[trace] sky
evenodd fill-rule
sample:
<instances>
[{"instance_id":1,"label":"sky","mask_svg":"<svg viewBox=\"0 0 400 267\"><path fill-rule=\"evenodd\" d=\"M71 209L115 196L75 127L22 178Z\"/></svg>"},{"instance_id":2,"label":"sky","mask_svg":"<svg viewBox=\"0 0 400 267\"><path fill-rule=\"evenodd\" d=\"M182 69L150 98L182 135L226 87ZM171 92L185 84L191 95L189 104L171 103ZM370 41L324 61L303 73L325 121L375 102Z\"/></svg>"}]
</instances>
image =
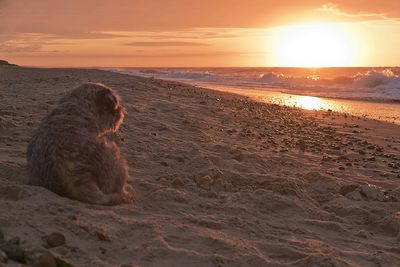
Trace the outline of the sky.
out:
<instances>
[{"instance_id":1,"label":"sky","mask_svg":"<svg viewBox=\"0 0 400 267\"><path fill-rule=\"evenodd\" d=\"M291 0L270 1L252 0L153 0L0 0L0 58L23 66L64 67L91 67L95 66L110 67L208 67L257 66L395 66L400 65L400 0L382 0L378 1L358 0L305 1Z\"/></svg>"}]
</instances>

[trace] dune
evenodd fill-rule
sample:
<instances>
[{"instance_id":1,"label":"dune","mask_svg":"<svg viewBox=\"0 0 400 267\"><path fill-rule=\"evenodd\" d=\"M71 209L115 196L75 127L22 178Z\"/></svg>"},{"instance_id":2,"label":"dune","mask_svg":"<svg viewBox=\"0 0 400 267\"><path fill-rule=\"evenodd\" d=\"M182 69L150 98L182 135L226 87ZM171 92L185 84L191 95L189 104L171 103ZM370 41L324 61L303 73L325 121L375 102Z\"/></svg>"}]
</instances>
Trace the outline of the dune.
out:
<instances>
[{"instance_id":1,"label":"dune","mask_svg":"<svg viewBox=\"0 0 400 267\"><path fill-rule=\"evenodd\" d=\"M0 230L7 242L0 240L0 246L12 243L30 257L54 257L59 262L51 266L164 266L398 266L400 262L400 126L333 112L309 111L256 102L248 97L194 87L183 83L131 76L98 70L80 69L45 69L0 67ZM117 136L109 136L118 142L129 164L137 195L134 203L109 207L87 204L61 197L43 188L27 185L25 150L34 130L45 115L67 91L87 81L104 83L118 91L129 113ZM20 266L15 260L9 259L6 266Z\"/></svg>"},{"instance_id":2,"label":"dune","mask_svg":"<svg viewBox=\"0 0 400 267\"><path fill-rule=\"evenodd\" d=\"M17 65L9 63L9 62L5 60L1 60L0 58L0 66L17 66Z\"/></svg>"}]
</instances>

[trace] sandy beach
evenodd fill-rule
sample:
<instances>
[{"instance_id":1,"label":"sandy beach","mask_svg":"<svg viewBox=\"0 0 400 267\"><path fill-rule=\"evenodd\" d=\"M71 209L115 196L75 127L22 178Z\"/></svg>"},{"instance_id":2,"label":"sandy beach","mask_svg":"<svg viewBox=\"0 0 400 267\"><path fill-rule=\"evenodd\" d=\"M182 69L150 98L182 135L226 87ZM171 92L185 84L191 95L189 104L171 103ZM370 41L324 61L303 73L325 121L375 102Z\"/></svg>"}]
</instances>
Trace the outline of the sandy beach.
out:
<instances>
[{"instance_id":1,"label":"sandy beach","mask_svg":"<svg viewBox=\"0 0 400 267\"><path fill-rule=\"evenodd\" d=\"M18 236L20 247L28 252L43 253L47 252L76 266L327 266L360 266L400 266L400 125L388 123L327 111L310 111L257 102L245 96L199 88L176 82L131 76L98 70L82 69L41 69L0 66L0 227L7 241ZM109 137L118 143L129 165L136 196L134 203L110 207L86 204L61 197L43 188L27 185L25 152L28 142L41 120L67 91L87 81L103 83L117 90L128 113L118 135ZM52 248L45 244L44 237L53 232L58 232L65 236L65 244ZM17 262L10 260L4 266L21 266Z\"/></svg>"}]
</instances>

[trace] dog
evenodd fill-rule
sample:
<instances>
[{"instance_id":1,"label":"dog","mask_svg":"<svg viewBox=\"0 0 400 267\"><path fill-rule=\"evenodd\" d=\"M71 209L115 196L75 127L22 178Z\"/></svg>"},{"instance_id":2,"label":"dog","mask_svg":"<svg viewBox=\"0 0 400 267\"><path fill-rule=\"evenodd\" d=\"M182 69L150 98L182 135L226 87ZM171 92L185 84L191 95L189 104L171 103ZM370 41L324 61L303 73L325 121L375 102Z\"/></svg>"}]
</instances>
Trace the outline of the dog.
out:
<instances>
[{"instance_id":1,"label":"dog","mask_svg":"<svg viewBox=\"0 0 400 267\"><path fill-rule=\"evenodd\" d=\"M109 132L116 132L122 123L126 112L121 103L119 95L112 89L97 83L86 83L74 89L59 101L58 105L42 120L28 146L27 153L27 170L30 184L44 187L62 196L91 204L110 205L133 202L134 192L132 188L127 182L129 178L127 161L121 155L117 144L107 139L105 134Z\"/></svg>"}]
</instances>

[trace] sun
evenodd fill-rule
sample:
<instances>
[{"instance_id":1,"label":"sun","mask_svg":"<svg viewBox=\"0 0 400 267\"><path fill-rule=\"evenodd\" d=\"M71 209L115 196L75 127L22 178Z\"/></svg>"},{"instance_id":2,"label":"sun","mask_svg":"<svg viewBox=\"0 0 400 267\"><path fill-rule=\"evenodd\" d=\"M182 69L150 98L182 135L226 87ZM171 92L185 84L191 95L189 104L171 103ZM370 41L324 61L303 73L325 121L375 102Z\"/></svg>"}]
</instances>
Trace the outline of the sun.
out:
<instances>
[{"instance_id":1,"label":"sun","mask_svg":"<svg viewBox=\"0 0 400 267\"><path fill-rule=\"evenodd\" d=\"M275 37L274 54L277 65L291 67L327 67L350 66L353 60L355 51L354 47L354 43L349 33L342 26L334 24L302 24L280 28Z\"/></svg>"}]
</instances>

